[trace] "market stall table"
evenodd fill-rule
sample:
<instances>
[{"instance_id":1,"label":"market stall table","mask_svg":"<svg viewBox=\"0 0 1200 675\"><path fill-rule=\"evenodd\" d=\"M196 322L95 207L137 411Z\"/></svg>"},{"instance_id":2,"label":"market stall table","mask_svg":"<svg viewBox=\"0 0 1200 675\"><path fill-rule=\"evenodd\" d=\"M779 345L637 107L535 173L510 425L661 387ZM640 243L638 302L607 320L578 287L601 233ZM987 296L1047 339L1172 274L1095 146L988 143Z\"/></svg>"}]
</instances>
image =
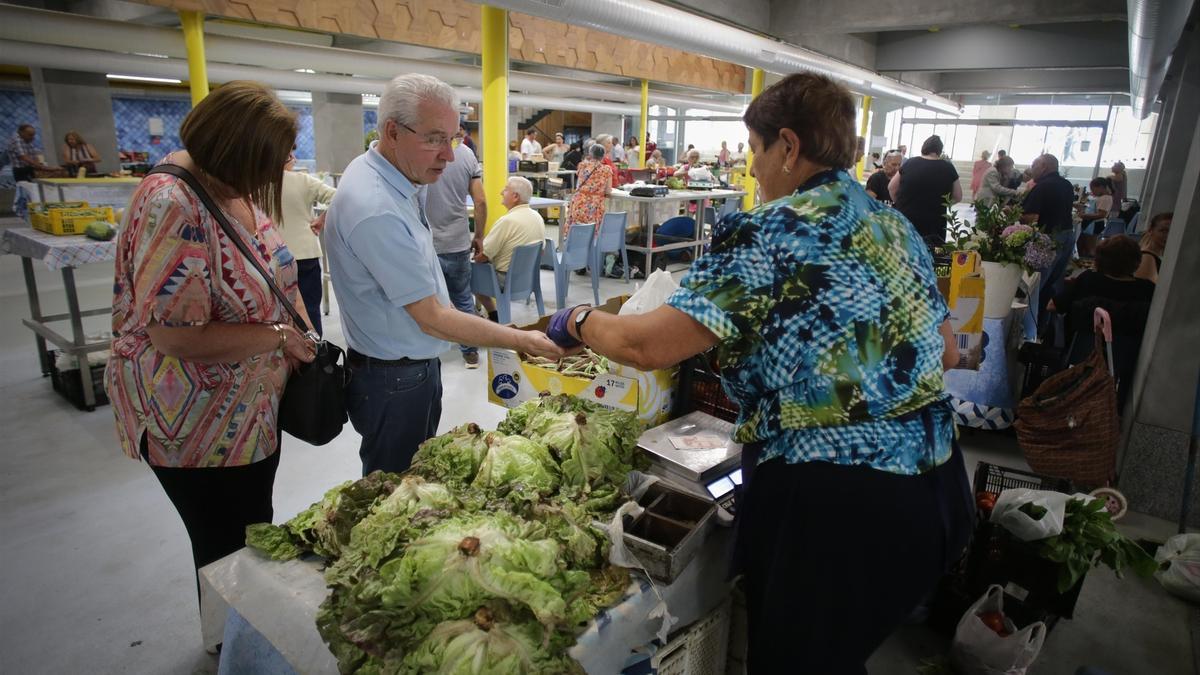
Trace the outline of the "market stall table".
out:
<instances>
[{"instance_id":1,"label":"market stall table","mask_svg":"<svg viewBox=\"0 0 1200 675\"><path fill-rule=\"evenodd\" d=\"M31 317L22 322L34 332L42 374L51 375L52 363L46 344L47 340L75 360L79 367L84 404L87 410L93 410L96 404L91 371L86 354L110 348L107 340L88 342L82 327L82 317L111 314L111 307L80 310L73 269L82 265L115 260L117 241L96 241L80 235L70 236L55 236L28 228L9 228L4 231L0 243L0 254L11 253L21 257ZM33 264L33 260L41 260L50 270L61 270L68 307L67 314L42 315ZM69 320L72 332L72 338L65 337L50 327L49 323Z\"/></svg>"},{"instance_id":2,"label":"market stall table","mask_svg":"<svg viewBox=\"0 0 1200 675\"><path fill-rule=\"evenodd\" d=\"M92 205L111 206L115 208L125 208L136 186L141 182L142 178L101 176L89 178L35 178L40 202L45 203L48 195L57 197L57 201L85 201Z\"/></svg>"},{"instance_id":3,"label":"market stall table","mask_svg":"<svg viewBox=\"0 0 1200 675\"><path fill-rule=\"evenodd\" d=\"M745 191L730 189L700 190L670 190L666 196L656 197L645 197L633 196L623 190L612 189L609 200L632 202L638 212L637 223L645 238L645 245L628 245L626 250L643 253L646 257L645 263L647 274L654 269L652 261L652 254L684 249L694 249L695 257L699 257L709 240L705 234L704 209L699 206L703 201L734 198L739 198L745 195ZM670 204L684 204L697 201L695 232L692 239L669 244L655 245L650 213L652 207Z\"/></svg>"},{"instance_id":4,"label":"market stall table","mask_svg":"<svg viewBox=\"0 0 1200 675\"><path fill-rule=\"evenodd\" d=\"M290 673L321 675L338 673L336 661L317 632L315 619L318 607L328 593L321 570L322 560L314 557L283 562L271 561L247 548L200 569L203 642L210 649L223 642L221 653L221 672ZM658 631L662 621L649 615L660 600L654 589L645 580L631 584L625 598L617 605L600 613L589 625L570 652L590 674L609 675L620 672L632 650L650 643ZM686 627L720 604L728 595L727 572L732 530L725 527L709 537L703 550L672 584L656 586L677 621L672 629Z\"/></svg>"}]
</instances>

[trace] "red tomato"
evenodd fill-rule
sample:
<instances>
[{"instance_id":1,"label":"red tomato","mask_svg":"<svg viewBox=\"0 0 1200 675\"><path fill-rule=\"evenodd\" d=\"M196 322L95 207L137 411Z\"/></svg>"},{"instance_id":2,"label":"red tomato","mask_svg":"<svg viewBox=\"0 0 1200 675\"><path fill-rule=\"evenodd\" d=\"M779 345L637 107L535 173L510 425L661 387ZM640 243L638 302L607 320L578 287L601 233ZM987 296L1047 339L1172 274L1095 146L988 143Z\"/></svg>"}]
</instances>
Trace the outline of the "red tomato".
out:
<instances>
[{"instance_id":1,"label":"red tomato","mask_svg":"<svg viewBox=\"0 0 1200 675\"><path fill-rule=\"evenodd\" d=\"M1004 616L1001 612L993 611L989 611L977 615L980 620L991 630L1001 636L1007 636L1008 632L1005 623Z\"/></svg>"}]
</instances>

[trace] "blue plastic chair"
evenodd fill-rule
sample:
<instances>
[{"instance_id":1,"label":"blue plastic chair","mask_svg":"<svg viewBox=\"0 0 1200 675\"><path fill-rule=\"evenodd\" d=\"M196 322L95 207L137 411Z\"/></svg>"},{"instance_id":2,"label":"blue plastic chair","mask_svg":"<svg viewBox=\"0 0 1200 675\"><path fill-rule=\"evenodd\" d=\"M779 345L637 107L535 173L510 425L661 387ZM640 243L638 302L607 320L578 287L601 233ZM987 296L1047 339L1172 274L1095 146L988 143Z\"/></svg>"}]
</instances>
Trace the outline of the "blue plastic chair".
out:
<instances>
[{"instance_id":1,"label":"blue plastic chair","mask_svg":"<svg viewBox=\"0 0 1200 675\"><path fill-rule=\"evenodd\" d=\"M1127 226L1127 233L1133 234L1137 232L1140 221L1140 211L1133 215Z\"/></svg>"},{"instance_id":2,"label":"blue plastic chair","mask_svg":"<svg viewBox=\"0 0 1200 675\"><path fill-rule=\"evenodd\" d=\"M544 304L540 280L540 262L544 243L540 242L516 247L513 252L505 283L502 289L494 266L490 263L473 263L471 284L472 292L495 298L499 324L507 324L511 322L511 301L527 299L532 294L536 300L539 316L545 314Z\"/></svg>"},{"instance_id":3,"label":"blue plastic chair","mask_svg":"<svg viewBox=\"0 0 1200 675\"><path fill-rule=\"evenodd\" d=\"M628 257L626 247L626 231L628 219L628 212L605 213L599 232L594 241L590 265L593 287L598 290L600 276L603 271L605 254L612 252L620 254L621 259L624 270L624 279L628 284L629 276Z\"/></svg>"},{"instance_id":4,"label":"blue plastic chair","mask_svg":"<svg viewBox=\"0 0 1200 675\"><path fill-rule=\"evenodd\" d=\"M554 266L556 303L560 309L566 306L566 299L570 275L575 270L586 268L590 260L593 236L595 224L577 223L571 226L563 246L560 250L555 251L552 260ZM598 283L594 283L593 288L595 304L599 305ZM553 247L553 243L547 240L547 246Z\"/></svg>"},{"instance_id":5,"label":"blue plastic chair","mask_svg":"<svg viewBox=\"0 0 1200 675\"><path fill-rule=\"evenodd\" d=\"M712 206L706 206L704 209L704 222L708 228L714 227L719 221L720 215L717 209Z\"/></svg>"},{"instance_id":6,"label":"blue plastic chair","mask_svg":"<svg viewBox=\"0 0 1200 675\"><path fill-rule=\"evenodd\" d=\"M1124 234L1126 230L1126 225L1124 221L1120 219L1108 219L1105 227L1100 235L1101 239L1107 238Z\"/></svg>"},{"instance_id":7,"label":"blue plastic chair","mask_svg":"<svg viewBox=\"0 0 1200 675\"><path fill-rule=\"evenodd\" d=\"M741 204L741 200L737 198L731 198L725 200L718 211L719 218L722 219L728 215L739 211ZM720 221L713 221L715 223Z\"/></svg>"}]
</instances>

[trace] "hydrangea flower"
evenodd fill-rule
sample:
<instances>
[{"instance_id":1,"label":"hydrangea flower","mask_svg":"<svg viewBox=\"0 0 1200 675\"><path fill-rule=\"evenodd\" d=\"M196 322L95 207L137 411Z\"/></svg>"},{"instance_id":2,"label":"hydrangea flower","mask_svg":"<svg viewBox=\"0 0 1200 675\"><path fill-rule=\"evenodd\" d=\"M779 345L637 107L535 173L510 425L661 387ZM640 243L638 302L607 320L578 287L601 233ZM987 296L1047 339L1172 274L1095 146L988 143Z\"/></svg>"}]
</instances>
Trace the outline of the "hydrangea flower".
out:
<instances>
[{"instance_id":1,"label":"hydrangea flower","mask_svg":"<svg viewBox=\"0 0 1200 675\"><path fill-rule=\"evenodd\" d=\"M1055 258L1055 244L1046 234L1036 233L1028 243L1025 248L1024 263L1027 268L1034 270L1040 270L1048 268L1053 262Z\"/></svg>"}]
</instances>

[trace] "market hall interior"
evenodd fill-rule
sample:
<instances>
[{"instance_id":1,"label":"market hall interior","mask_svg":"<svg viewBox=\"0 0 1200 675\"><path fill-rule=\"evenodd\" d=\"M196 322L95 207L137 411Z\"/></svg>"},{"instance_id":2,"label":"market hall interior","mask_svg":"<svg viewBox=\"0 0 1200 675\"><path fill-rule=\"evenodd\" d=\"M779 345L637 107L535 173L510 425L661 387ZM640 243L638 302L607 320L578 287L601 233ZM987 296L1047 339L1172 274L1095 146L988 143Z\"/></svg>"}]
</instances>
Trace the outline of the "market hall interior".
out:
<instances>
[{"instance_id":1,"label":"market hall interior","mask_svg":"<svg viewBox=\"0 0 1200 675\"><path fill-rule=\"evenodd\" d=\"M123 183L182 147L179 128L196 100L197 71L213 87L240 78L264 82L297 117L296 169L331 183L376 136L381 87L394 75L426 71L461 91L463 128L477 143L490 224L503 215L500 192L509 174L529 174L538 198L562 201L541 211L552 241L571 197L572 179L547 170L548 154L510 160L507 146L531 129L546 147L561 133L567 147L607 135L636 142L630 156L607 155L631 180L643 178L652 142L673 174L693 145L717 182L748 194L751 206L756 189L745 159L721 153L750 140L740 116L755 95L805 64L832 75L854 93L866 158L850 172L865 183L889 152L904 146L914 158L928 136L939 135L966 195L954 211L973 216L971 177L983 151L1011 155L1018 175L1045 152L1058 156L1061 175L1082 190L1120 164L1121 193L1138 210L1122 223L1123 234L1145 237L1155 213L1175 213L1163 251L1121 414L1116 484L1130 507L1118 528L1130 539L1161 543L1174 534L1182 506L1188 532L1200 525L1199 496L1186 488L1200 471L1188 458L1194 439L1200 327L1200 239L1191 226L1200 198L1200 41L1193 2L910 0L898 3L761 0L645 3L646 9L685 13L697 21L687 43L670 42L668 29L635 12L599 24L570 1L576 20L543 3L504 0L504 99L488 100L486 19L475 2L394 0L370 11L342 2L203 2L200 56L185 38L196 4L175 0L32 0L0 4L0 197L0 235L30 227L28 203L87 196L120 212L132 189ZM26 318L70 314L68 289L82 308L109 308L113 298L113 260L71 262L73 274L1 244L0 293L0 533L5 559L0 670L22 672L217 673L221 657L203 648L187 535L175 510L145 464L122 459L109 407L83 412L52 389ZM1150 579L1091 569L1071 617L1055 623L1029 673L1054 675L1089 666L1109 675L1200 672L1200 611ZM330 486L360 476L359 435L348 425L334 442L317 448L285 435L274 490L275 522L281 523L315 502ZM981 463L1031 470L1010 424L1029 371L1012 347L1003 384L963 383L975 373L948 373L947 381L972 392L1000 386L1005 404L976 400L959 425L970 477ZM469 366L456 344L441 355L444 410L438 434L470 421L492 430L508 412L486 395L492 387L485 348L478 368ZM867 663L871 674L909 673L948 652L951 638L913 618L893 634ZM45 171L41 194L24 195L17 185L13 148L23 125L32 124ZM68 134L85 139L97 156L88 178L113 176L113 182L83 187L59 183L77 176ZM624 280L614 255L595 293L602 300L632 293L645 279ZM632 202L609 202L654 226L674 215L703 219L682 201L669 213ZM338 297L329 289L324 338L346 346ZM107 339L112 317L100 311L79 320L84 341ZM593 303L591 278L568 276L565 306ZM682 279L694 250L685 246L659 255L676 283ZM552 269L539 270L548 314L561 308L552 291L560 281ZM539 320L536 304L513 301L512 324L527 325ZM654 269L653 260L632 248L627 266ZM998 341L1025 340L1010 317ZM27 289L35 281L42 304L32 311ZM79 368L60 354L57 369ZM770 54L758 38L780 46Z\"/></svg>"}]
</instances>

